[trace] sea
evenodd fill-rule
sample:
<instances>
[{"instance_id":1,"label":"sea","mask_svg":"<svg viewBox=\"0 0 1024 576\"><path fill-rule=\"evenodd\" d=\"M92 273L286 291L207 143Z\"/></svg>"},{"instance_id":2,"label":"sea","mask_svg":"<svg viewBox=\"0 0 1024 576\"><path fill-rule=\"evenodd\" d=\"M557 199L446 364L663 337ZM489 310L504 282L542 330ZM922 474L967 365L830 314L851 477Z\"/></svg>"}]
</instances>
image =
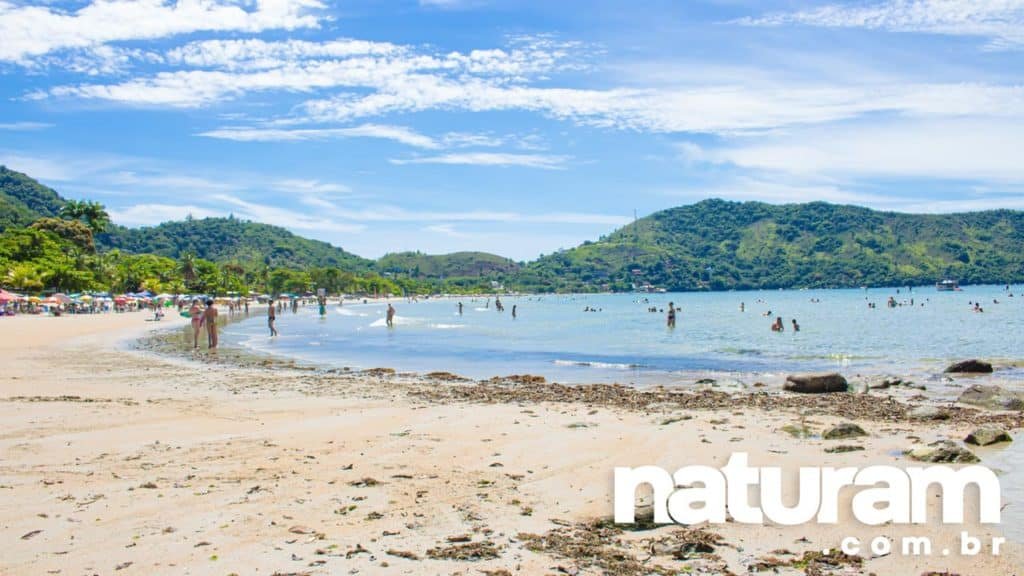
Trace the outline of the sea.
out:
<instances>
[{"instance_id":1,"label":"sea","mask_svg":"<svg viewBox=\"0 0 1024 576\"><path fill-rule=\"evenodd\" d=\"M387 301L332 301L323 317L313 305L280 314L277 323L280 337L270 338L262 308L248 320L232 324L225 332L226 341L255 351L333 367L365 368L386 367L415 372L446 371L477 379L527 372L565 383L684 384L702 376L752 378L802 371L837 370L846 374L896 374L901 376L932 377L952 361L979 357L1000 366L1000 378L1024 382L1024 286L969 286L953 293L926 286L864 289L501 296L504 312L498 311L494 297L391 298L396 311L393 328L385 322ZM679 308L675 329L665 326L669 304ZM772 332L771 325L777 317L783 320L784 332Z\"/></svg>"}]
</instances>

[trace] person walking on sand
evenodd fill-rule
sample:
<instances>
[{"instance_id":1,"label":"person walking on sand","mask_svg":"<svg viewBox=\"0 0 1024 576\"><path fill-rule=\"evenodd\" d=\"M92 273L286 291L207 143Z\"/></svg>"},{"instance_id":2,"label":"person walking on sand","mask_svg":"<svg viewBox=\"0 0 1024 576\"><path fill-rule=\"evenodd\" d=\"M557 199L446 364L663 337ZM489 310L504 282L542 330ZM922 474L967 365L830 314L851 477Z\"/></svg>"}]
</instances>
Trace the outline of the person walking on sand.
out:
<instances>
[{"instance_id":1,"label":"person walking on sand","mask_svg":"<svg viewBox=\"0 0 1024 576\"><path fill-rule=\"evenodd\" d=\"M268 325L270 332L270 337L276 337L278 334L278 332L275 325L276 321L276 310L274 300L270 299L268 302Z\"/></svg>"},{"instance_id":2,"label":"person walking on sand","mask_svg":"<svg viewBox=\"0 0 1024 576\"><path fill-rule=\"evenodd\" d=\"M194 299L188 313L190 319L193 332L194 349L198 349L198 339L203 323L203 310L200 308L198 299Z\"/></svg>"},{"instance_id":3,"label":"person walking on sand","mask_svg":"<svg viewBox=\"0 0 1024 576\"><path fill-rule=\"evenodd\" d=\"M676 310L673 302L670 302L668 307L669 309L667 315L667 328L676 328Z\"/></svg>"},{"instance_id":4,"label":"person walking on sand","mask_svg":"<svg viewBox=\"0 0 1024 576\"><path fill-rule=\"evenodd\" d=\"M388 306L386 316L386 324L389 328L394 326L394 322L393 322L396 311L394 307L389 303Z\"/></svg>"},{"instance_id":5,"label":"person walking on sand","mask_svg":"<svg viewBox=\"0 0 1024 576\"><path fill-rule=\"evenodd\" d=\"M203 322L206 326L208 338L208 347L211 349L216 349L218 344L218 339L217 326L216 322L218 315L213 298L206 300L206 309L203 313Z\"/></svg>"}]
</instances>

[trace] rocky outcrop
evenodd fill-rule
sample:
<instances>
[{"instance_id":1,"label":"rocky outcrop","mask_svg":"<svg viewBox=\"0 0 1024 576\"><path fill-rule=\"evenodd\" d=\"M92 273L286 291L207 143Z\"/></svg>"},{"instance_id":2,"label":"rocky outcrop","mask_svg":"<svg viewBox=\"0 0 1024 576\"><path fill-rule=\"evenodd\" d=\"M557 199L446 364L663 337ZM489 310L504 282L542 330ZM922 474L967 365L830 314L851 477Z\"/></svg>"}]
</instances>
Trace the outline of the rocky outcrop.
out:
<instances>
[{"instance_id":1,"label":"rocky outcrop","mask_svg":"<svg viewBox=\"0 0 1024 576\"><path fill-rule=\"evenodd\" d=\"M784 385L784 390L797 393L818 394L823 393L846 392L848 388L847 380L841 375L837 373L825 373L821 374L814 374L792 375L788 376Z\"/></svg>"},{"instance_id":2,"label":"rocky outcrop","mask_svg":"<svg viewBox=\"0 0 1024 576\"><path fill-rule=\"evenodd\" d=\"M944 370L947 373L974 373L978 374L983 373L993 373L993 368L990 363L975 359L971 359L952 364Z\"/></svg>"},{"instance_id":3,"label":"rocky outcrop","mask_svg":"<svg viewBox=\"0 0 1024 576\"><path fill-rule=\"evenodd\" d=\"M964 441L969 444L980 446L986 446L1002 442L1011 442L1012 438L1006 430L995 426L983 425L973 431L966 437Z\"/></svg>"},{"instance_id":4,"label":"rocky outcrop","mask_svg":"<svg viewBox=\"0 0 1024 576\"><path fill-rule=\"evenodd\" d=\"M1019 395L994 385L972 385L963 392L958 399L958 402L994 410L1024 410L1024 399Z\"/></svg>"},{"instance_id":5,"label":"rocky outcrop","mask_svg":"<svg viewBox=\"0 0 1024 576\"><path fill-rule=\"evenodd\" d=\"M848 439L868 435L859 425L852 423L842 423L826 431L823 437L828 440Z\"/></svg>"},{"instance_id":6,"label":"rocky outcrop","mask_svg":"<svg viewBox=\"0 0 1024 576\"><path fill-rule=\"evenodd\" d=\"M928 446L919 447L911 449L905 452L909 458L922 462L937 463L975 463L980 462L980 459L970 451L949 440L944 440L932 444Z\"/></svg>"}]
</instances>

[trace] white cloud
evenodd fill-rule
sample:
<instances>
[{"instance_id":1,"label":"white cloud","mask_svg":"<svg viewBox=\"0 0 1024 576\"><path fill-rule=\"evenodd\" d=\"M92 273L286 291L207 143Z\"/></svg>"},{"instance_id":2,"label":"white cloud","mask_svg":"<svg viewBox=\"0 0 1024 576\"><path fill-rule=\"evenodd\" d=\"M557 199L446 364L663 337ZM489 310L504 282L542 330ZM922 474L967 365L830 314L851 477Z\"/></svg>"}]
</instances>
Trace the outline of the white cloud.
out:
<instances>
[{"instance_id":1,"label":"white cloud","mask_svg":"<svg viewBox=\"0 0 1024 576\"><path fill-rule=\"evenodd\" d=\"M215 180L188 175L156 172L119 171L104 176L104 180L107 184L123 187L155 189L172 194L189 194L199 191L224 191L238 188L237 184L223 180Z\"/></svg>"},{"instance_id":2,"label":"white cloud","mask_svg":"<svg viewBox=\"0 0 1024 576\"><path fill-rule=\"evenodd\" d=\"M391 163L400 165L407 164L435 164L458 165L496 166L506 167L515 166L546 169L561 169L570 158L565 156L530 154L494 153L474 152L476 153L456 153L433 156L398 159L390 159Z\"/></svg>"},{"instance_id":3,"label":"white cloud","mask_svg":"<svg viewBox=\"0 0 1024 576\"><path fill-rule=\"evenodd\" d=\"M786 173L805 176L844 178L908 178L928 180L956 180L998 182L1024 182L1024 164L1020 160L1020 150L1024 150L1024 134L1016 123L974 119L931 120L904 119L882 123L860 123L853 125L795 130L750 141L736 139L716 148L701 148L689 143L680 148L684 158L691 162L704 162L733 165L744 169Z\"/></svg>"},{"instance_id":4,"label":"white cloud","mask_svg":"<svg viewBox=\"0 0 1024 576\"><path fill-rule=\"evenodd\" d=\"M435 224L423 228L423 230L429 232L455 238L465 238L470 235L459 231L455 229L454 225L450 224Z\"/></svg>"},{"instance_id":5,"label":"white cloud","mask_svg":"<svg viewBox=\"0 0 1024 576\"><path fill-rule=\"evenodd\" d=\"M175 220L182 220L190 215L196 218L203 218L223 215L214 210L196 206L179 204L166 204L154 203L152 204L141 204L120 208L108 209L112 221L120 225L131 226L153 226L165 222Z\"/></svg>"},{"instance_id":6,"label":"white cloud","mask_svg":"<svg viewBox=\"0 0 1024 576\"><path fill-rule=\"evenodd\" d=\"M279 191L323 195L327 195L348 194L352 191L350 187L340 184L322 182L318 180L300 179L286 179L278 181L274 184L274 188Z\"/></svg>"},{"instance_id":7,"label":"white cloud","mask_svg":"<svg viewBox=\"0 0 1024 576\"><path fill-rule=\"evenodd\" d=\"M47 128L53 128L53 124L49 124L45 122L0 122L0 130L9 130L15 132L25 132L35 130L43 130Z\"/></svg>"},{"instance_id":8,"label":"white cloud","mask_svg":"<svg viewBox=\"0 0 1024 576\"><path fill-rule=\"evenodd\" d=\"M1024 2L1017 0L889 0L872 4L832 4L801 11L772 14L759 18L747 18L736 21L742 24L757 26L803 25L836 28L858 28L905 32L985 37L990 39L988 49L1024 48Z\"/></svg>"},{"instance_id":9,"label":"white cloud","mask_svg":"<svg viewBox=\"0 0 1024 576\"><path fill-rule=\"evenodd\" d=\"M365 124L357 126L344 128L321 128L299 129L276 128L232 127L220 128L198 134L206 137L248 142L320 140L342 138L367 137L392 140L410 146L428 149L436 149L442 147L439 143L429 137L402 126L374 124Z\"/></svg>"},{"instance_id":10,"label":"white cloud","mask_svg":"<svg viewBox=\"0 0 1024 576\"><path fill-rule=\"evenodd\" d=\"M258 0L241 4L225 0L179 0L175 1L153 0L95 0L75 11L62 11L46 6L17 4L0 0L0 60L26 64L33 57L64 49L91 48L111 42L161 38L201 31L227 31L258 32L271 29L292 29L318 26L318 19L314 12L324 7L318 0Z\"/></svg>"}]
</instances>

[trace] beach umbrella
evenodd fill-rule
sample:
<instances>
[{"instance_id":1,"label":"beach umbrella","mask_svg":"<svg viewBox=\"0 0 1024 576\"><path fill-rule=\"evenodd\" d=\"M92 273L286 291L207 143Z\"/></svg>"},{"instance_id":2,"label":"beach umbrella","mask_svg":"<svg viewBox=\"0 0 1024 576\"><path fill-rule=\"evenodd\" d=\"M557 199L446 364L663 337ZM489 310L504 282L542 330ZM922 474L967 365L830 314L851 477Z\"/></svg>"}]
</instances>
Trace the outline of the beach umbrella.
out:
<instances>
[{"instance_id":1,"label":"beach umbrella","mask_svg":"<svg viewBox=\"0 0 1024 576\"><path fill-rule=\"evenodd\" d=\"M60 303L69 303L73 300L70 297L63 293L57 293L50 297L50 298Z\"/></svg>"},{"instance_id":2,"label":"beach umbrella","mask_svg":"<svg viewBox=\"0 0 1024 576\"><path fill-rule=\"evenodd\" d=\"M128 298L124 296L118 296L113 299L113 301L117 304L125 304L128 300Z\"/></svg>"},{"instance_id":3,"label":"beach umbrella","mask_svg":"<svg viewBox=\"0 0 1024 576\"><path fill-rule=\"evenodd\" d=\"M5 291L7 290L0 289L0 303L18 299L19 297L12 293Z\"/></svg>"},{"instance_id":4,"label":"beach umbrella","mask_svg":"<svg viewBox=\"0 0 1024 576\"><path fill-rule=\"evenodd\" d=\"M28 298L28 301L33 303L37 303L41 302L41 299L39 297L35 296L32 296Z\"/></svg>"},{"instance_id":5,"label":"beach umbrella","mask_svg":"<svg viewBox=\"0 0 1024 576\"><path fill-rule=\"evenodd\" d=\"M84 294L78 298L82 301L88 302L94 300L93 296L92 296L88 294Z\"/></svg>"}]
</instances>

